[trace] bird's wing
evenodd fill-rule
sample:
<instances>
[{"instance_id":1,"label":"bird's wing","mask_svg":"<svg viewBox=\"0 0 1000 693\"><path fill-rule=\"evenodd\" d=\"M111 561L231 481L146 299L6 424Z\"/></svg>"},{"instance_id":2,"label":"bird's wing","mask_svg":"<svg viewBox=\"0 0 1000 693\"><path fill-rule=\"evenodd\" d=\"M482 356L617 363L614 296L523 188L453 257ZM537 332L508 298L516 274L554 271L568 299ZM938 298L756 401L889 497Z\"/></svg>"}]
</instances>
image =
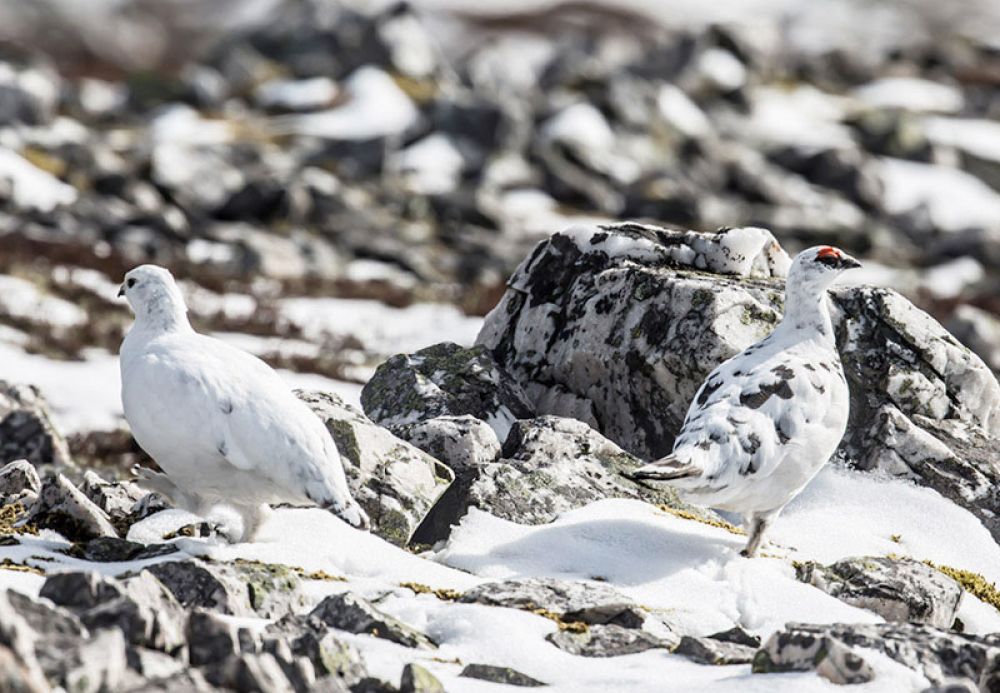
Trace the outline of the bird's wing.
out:
<instances>
[{"instance_id":1,"label":"bird's wing","mask_svg":"<svg viewBox=\"0 0 1000 693\"><path fill-rule=\"evenodd\" d=\"M673 455L682 462L697 466L702 472L690 484L710 488L723 488L744 476L767 477L796 447L808 444L811 436L825 430L824 417L832 398L830 379L839 377L839 365L836 370L820 358L816 365L800 355L765 346L739 355L719 366L705 381L692 403L681 431L676 440Z\"/></svg>"}]
</instances>

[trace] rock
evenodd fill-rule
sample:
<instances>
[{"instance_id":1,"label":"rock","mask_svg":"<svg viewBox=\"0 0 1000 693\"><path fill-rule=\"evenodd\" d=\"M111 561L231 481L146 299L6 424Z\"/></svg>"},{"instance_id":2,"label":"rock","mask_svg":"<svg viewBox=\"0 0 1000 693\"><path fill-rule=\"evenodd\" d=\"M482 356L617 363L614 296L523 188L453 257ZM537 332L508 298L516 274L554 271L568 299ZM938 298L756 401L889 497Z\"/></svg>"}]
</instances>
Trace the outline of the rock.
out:
<instances>
[{"instance_id":1,"label":"rock","mask_svg":"<svg viewBox=\"0 0 1000 693\"><path fill-rule=\"evenodd\" d=\"M365 664L356 648L339 638L336 631L318 618L298 616L287 616L266 628L264 640L264 650L275 654L284 649L288 649L288 655L307 659L313 666L316 677L334 679L347 687L353 687L369 677ZM278 659L287 659L283 653Z\"/></svg>"},{"instance_id":2,"label":"rock","mask_svg":"<svg viewBox=\"0 0 1000 693\"><path fill-rule=\"evenodd\" d=\"M546 640L562 650L571 654L588 657L611 657L636 653L655 648L671 649L671 643L644 630L613 625L593 625L581 631L561 629L547 635Z\"/></svg>"},{"instance_id":3,"label":"rock","mask_svg":"<svg viewBox=\"0 0 1000 693\"><path fill-rule=\"evenodd\" d=\"M324 422L331 433L340 453L352 494L369 515L374 533L396 545L405 546L428 511L455 477L446 466L372 422L360 412L345 403L336 395L328 393L297 391L297 395L310 406Z\"/></svg>"},{"instance_id":4,"label":"rock","mask_svg":"<svg viewBox=\"0 0 1000 693\"><path fill-rule=\"evenodd\" d=\"M391 641L404 646L425 649L433 649L437 646L424 634L375 608L366 600L349 592L328 596L312 610L309 615L330 627L356 634L366 634Z\"/></svg>"},{"instance_id":5,"label":"rock","mask_svg":"<svg viewBox=\"0 0 1000 693\"><path fill-rule=\"evenodd\" d=\"M33 670L21 660L13 650L0 644L0 690L13 691L20 693L45 693L49 688L47 683L41 673Z\"/></svg>"},{"instance_id":6,"label":"rock","mask_svg":"<svg viewBox=\"0 0 1000 693\"><path fill-rule=\"evenodd\" d=\"M83 480L78 489L108 515L112 523L119 531L120 535L125 535L133 515L133 508L137 502L147 495L137 484L127 481L107 482L91 470L84 472Z\"/></svg>"},{"instance_id":7,"label":"rock","mask_svg":"<svg viewBox=\"0 0 1000 693\"><path fill-rule=\"evenodd\" d=\"M505 439L514 420L532 417L532 409L525 395L512 379L502 372L486 349L482 347L467 349L452 343L442 343L421 350L411 355L396 355L380 366L362 390L362 404L367 415L378 424L388 427L401 426L437 417L470 415L489 424L500 440Z\"/></svg>"},{"instance_id":8,"label":"rock","mask_svg":"<svg viewBox=\"0 0 1000 693\"><path fill-rule=\"evenodd\" d=\"M48 465L58 468L71 467L72 462L66 441L53 426L46 401L37 388L27 385L20 385L0 380L0 464L24 458L36 467Z\"/></svg>"},{"instance_id":9,"label":"rock","mask_svg":"<svg viewBox=\"0 0 1000 693\"><path fill-rule=\"evenodd\" d=\"M400 693L445 693L445 688L435 676L421 665L414 663L410 663L405 666L403 670L399 689Z\"/></svg>"},{"instance_id":10,"label":"rock","mask_svg":"<svg viewBox=\"0 0 1000 693\"><path fill-rule=\"evenodd\" d=\"M738 626L736 626L731 629L713 634L707 637L721 642L734 643L757 649L761 646L761 639L757 636L751 634Z\"/></svg>"},{"instance_id":11,"label":"rock","mask_svg":"<svg viewBox=\"0 0 1000 693\"><path fill-rule=\"evenodd\" d=\"M461 602L530 610L543 610L565 622L579 622L591 625L616 625L632 629L640 628L646 619L646 612L631 599L609 585L597 582L565 581L552 578L526 578L480 584L465 592L461 598Z\"/></svg>"},{"instance_id":12,"label":"rock","mask_svg":"<svg viewBox=\"0 0 1000 693\"><path fill-rule=\"evenodd\" d=\"M579 227L554 235L540 244L515 272L501 301L487 317L477 342L491 351L500 368L511 374L543 414L578 417L583 410L604 434L638 457L649 459L668 453L696 389L714 366L771 331L779 316L773 305L781 301L781 292L762 279L784 274L789 260L766 230L735 228L719 235L686 233L630 224L600 227Z\"/></svg>"},{"instance_id":13,"label":"rock","mask_svg":"<svg viewBox=\"0 0 1000 693\"><path fill-rule=\"evenodd\" d=\"M303 607L306 601L298 574L286 566L245 561L230 563L207 563L195 560L161 562L147 568L162 582L185 608L197 607L228 615L274 618L295 612Z\"/></svg>"},{"instance_id":14,"label":"rock","mask_svg":"<svg viewBox=\"0 0 1000 693\"><path fill-rule=\"evenodd\" d=\"M634 455L651 460L669 452L694 394L713 367L771 332L782 311L783 287L771 278L783 276L789 259L765 230L735 228L714 236L620 223L614 226L578 227L549 237L517 268L500 303L487 317L477 343L489 348L500 368L514 377L542 414L580 417L589 407L599 431ZM889 289L854 287L831 291L838 344L851 390L851 419L838 455L863 470L876 469L916 479L974 513L999 538L1000 497L992 492L999 480L995 451L1000 443L1000 385L987 366L927 315Z\"/></svg>"},{"instance_id":15,"label":"rock","mask_svg":"<svg viewBox=\"0 0 1000 693\"><path fill-rule=\"evenodd\" d=\"M237 626L216 613L195 609L188 618L187 631L188 661L195 666L222 663L239 654L240 648ZM210 682L216 683L210 676Z\"/></svg>"},{"instance_id":16,"label":"rock","mask_svg":"<svg viewBox=\"0 0 1000 693\"><path fill-rule=\"evenodd\" d=\"M116 537L99 537L82 544L76 544L66 553L75 557L94 562L118 562L140 560L176 553L178 549L174 544L154 544L146 545L120 539Z\"/></svg>"},{"instance_id":17,"label":"rock","mask_svg":"<svg viewBox=\"0 0 1000 693\"><path fill-rule=\"evenodd\" d=\"M94 632L104 628L114 628L121 631L129 643L174 654L183 650L184 644L183 634L186 617L180 606L162 584L149 571L142 571L137 575L120 580L101 576L96 573L58 573L48 577L42 587L40 595L73 611L87 628Z\"/></svg>"},{"instance_id":18,"label":"rock","mask_svg":"<svg viewBox=\"0 0 1000 693\"><path fill-rule=\"evenodd\" d=\"M279 663L271 654L263 654L250 654L234 655L223 661L204 668L206 679L213 684L228 689L242 691L273 691L277 693L294 690Z\"/></svg>"},{"instance_id":19,"label":"rock","mask_svg":"<svg viewBox=\"0 0 1000 693\"><path fill-rule=\"evenodd\" d=\"M919 624L835 624L829 625L789 624L785 629L772 635L753 660L753 672L760 673L787 671L815 671L835 683L860 683L872 680L874 673L864 658L866 650L875 650L924 676L933 684L941 683L951 677L979 677L1000 645L1000 636L972 636Z\"/></svg>"},{"instance_id":20,"label":"rock","mask_svg":"<svg viewBox=\"0 0 1000 693\"><path fill-rule=\"evenodd\" d=\"M34 499L41 488L41 483L37 472L34 466L25 459L11 461L0 469L0 496L5 504L20 502L24 499Z\"/></svg>"},{"instance_id":21,"label":"rock","mask_svg":"<svg viewBox=\"0 0 1000 693\"><path fill-rule=\"evenodd\" d=\"M947 324L947 329L961 342L968 347L975 353L996 373L1000 373L1000 319L988 312L969 305L961 305L956 310Z\"/></svg>"},{"instance_id":22,"label":"rock","mask_svg":"<svg viewBox=\"0 0 1000 693\"><path fill-rule=\"evenodd\" d=\"M59 683L68 691L78 691L82 693L98 693L102 691L120 690L126 675L127 663L125 640L121 631L114 629L105 629L97 632L92 639L79 642L72 647L62 650L58 665L46 671L49 680Z\"/></svg>"},{"instance_id":23,"label":"rock","mask_svg":"<svg viewBox=\"0 0 1000 693\"><path fill-rule=\"evenodd\" d=\"M703 638L688 636L683 636L674 651L675 654L683 655L700 664L715 665L744 664L752 662L757 651L756 647L710 638Z\"/></svg>"},{"instance_id":24,"label":"rock","mask_svg":"<svg viewBox=\"0 0 1000 693\"><path fill-rule=\"evenodd\" d=\"M130 693L213 693L220 690L208 683L201 671L192 668L188 668L180 672L165 678L145 681L129 689Z\"/></svg>"},{"instance_id":25,"label":"rock","mask_svg":"<svg viewBox=\"0 0 1000 693\"><path fill-rule=\"evenodd\" d=\"M185 664L180 660L158 651L140 647L128 647L127 652L127 659L129 668L141 675L145 679L151 680L166 679L171 677L186 669Z\"/></svg>"},{"instance_id":26,"label":"rock","mask_svg":"<svg viewBox=\"0 0 1000 693\"><path fill-rule=\"evenodd\" d=\"M444 497L427 520L439 528L449 528L459 520L469 507L476 507L502 518L524 524L544 524L552 521L560 514L606 498L629 498L686 510L700 515L705 513L681 502L672 488L662 485L657 487L635 483L625 475L642 463L583 422L568 418L545 416L516 422L504 444L501 459L478 468L468 484L464 497ZM444 538L444 534L423 539L429 542ZM465 483L456 489L460 493Z\"/></svg>"},{"instance_id":27,"label":"rock","mask_svg":"<svg viewBox=\"0 0 1000 693\"><path fill-rule=\"evenodd\" d=\"M117 533L107 514L91 501L81 492L61 473L47 479L42 486L37 501L30 509L27 521L41 528L52 529L72 541L84 541L100 537L117 537Z\"/></svg>"},{"instance_id":28,"label":"rock","mask_svg":"<svg viewBox=\"0 0 1000 693\"><path fill-rule=\"evenodd\" d=\"M502 667L484 664L474 664L467 664L460 673L461 677L477 679L505 685L524 687L540 687L546 684L516 670L508 667Z\"/></svg>"},{"instance_id":29,"label":"rock","mask_svg":"<svg viewBox=\"0 0 1000 693\"><path fill-rule=\"evenodd\" d=\"M925 623L940 628L951 628L963 594L961 586L953 579L919 561L907 558L862 557L842 560L825 567L813 562L796 565L797 578L851 605L871 610L891 622Z\"/></svg>"}]
</instances>

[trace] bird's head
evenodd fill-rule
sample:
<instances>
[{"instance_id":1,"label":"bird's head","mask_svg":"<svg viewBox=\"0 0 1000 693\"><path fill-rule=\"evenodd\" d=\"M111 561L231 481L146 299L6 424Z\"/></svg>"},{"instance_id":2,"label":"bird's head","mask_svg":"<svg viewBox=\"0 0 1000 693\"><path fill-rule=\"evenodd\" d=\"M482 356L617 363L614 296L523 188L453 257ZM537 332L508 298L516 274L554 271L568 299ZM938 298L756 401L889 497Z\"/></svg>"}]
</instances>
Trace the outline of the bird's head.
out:
<instances>
[{"instance_id":1,"label":"bird's head","mask_svg":"<svg viewBox=\"0 0 1000 693\"><path fill-rule=\"evenodd\" d=\"M799 253L795 258L789 271L788 282L811 286L818 290L826 290L840 274L847 270L861 267L861 263L841 250L831 246L814 246Z\"/></svg>"},{"instance_id":2,"label":"bird's head","mask_svg":"<svg viewBox=\"0 0 1000 693\"><path fill-rule=\"evenodd\" d=\"M137 318L162 316L166 318L184 318L187 310L183 296L171 273L163 267L147 264L132 269L125 276L118 293L118 297L125 297Z\"/></svg>"}]
</instances>

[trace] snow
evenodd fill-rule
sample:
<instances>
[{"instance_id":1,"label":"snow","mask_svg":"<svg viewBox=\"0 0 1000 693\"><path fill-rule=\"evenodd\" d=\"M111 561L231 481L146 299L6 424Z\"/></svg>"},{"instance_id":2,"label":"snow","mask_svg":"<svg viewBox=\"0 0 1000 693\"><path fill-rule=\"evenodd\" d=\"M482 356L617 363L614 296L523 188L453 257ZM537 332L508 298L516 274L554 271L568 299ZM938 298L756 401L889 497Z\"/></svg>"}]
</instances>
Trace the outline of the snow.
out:
<instances>
[{"instance_id":1,"label":"snow","mask_svg":"<svg viewBox=\"0 0 1000 693\"><path fill-rule=\"evenodd\" d=\"M982 264L973 257L961 257L927 269L924 273L921 284L923 288L935 298L941 300L958 298L967 287L974 285L980 281L986 276L986 272Z\"/></svg>"},{"instance_id":2,"label":"snow","mask_svg":"<svg viewBox=\"0 0 1000 693\"><path fill-rule=\"evenodd\" d=\"M345 82L346 102L330 109L277 121L276 128L281 131L287 121L289 131L299 134L341 140L361 140L400 134L416 122L419 114L414 104L386 72L372 66L362 66L350 75Z\"/></svg>"},{"instance_id":3,"label":"snow","mask_svg":"<svg viewBox=\"0 0 1000 693\"><path fill-rule=\"evenodd\" d=\"M290 298L281 300L277 303L279 315L301 330L304 337L313 341L321 342L330 337L354 336L370 351L387 354L415 351L437 341L451 341L463 345L472 345L482 325L482 318L466 316L454 306L445 304L416 304L403 308L394 308L373 300L362 300L327 298ZM434 338L429 338L428 330L433 328Z\"/></svg>"},{"instance_id":4,"label":"snow","mask_svg":"<svg viewBox=\"0 0 1000 693\"><path fill-rule=\"evenodd\" d=\"M976 177L955 168L883 157L880 161L881 178L885 187L883 199L883 204L888 213L899 214L917 211L921 207L925 208L933 225L943 231L958 231L976 227L995 227L1000 219L1000 195Z\"/></svg>"},{"instance_id":5,"label":"snow","mask_svg":"<svg viewBox=\"0 0 1000 693\"><path fill-rule=\"evenodd\" d=\"M933 143L955 147L982 158L1000 162L1000 123L991 120L938 117L929 117L924 124L926 135Z\"/></svg>"},{"instance_id":6,"label":"snow","mask_svg":"<svg viewBox=\"0 0 1000 693\"><path fill-rule=\"evenodd\" d=\"M733 91L743 86L747 80L747 71L743 64L729 51L719 48L712 48L701 53L696 62L696 68L700 74L717 88L723 91Z\"/></svg>"},{"instance_id":7,"label":"snow","mask_svg":"<svg viewBox=\"0 0 1000 693\"><path fill-rule=\"evenodd\" d=\"M711 133L712 127L704 112L680 89L673 84L665 83L660 88L657 98L657 108L664 121L683 134L689 137L702 137Z\"/></svg>"},{"instance_id":8,"label":"snow","mask_svg":"<svg viewBox=\"0 0 1000 693\"><path fill-rule=\"evenodd\" d=\"M232 141L235 132L227 121L203 118L199 113L189 106L181 104L172 104L163 108L152 121L148 130L151 141L156 145L176 145L182 149L186 146L200 146L224 144Z\"/></svg>"},{"instance_id":9,"label":"snow","mask_svg":"<svg viewBox=\"0 0 1000 693\"><path fill-rule=\"evenodd\" d=\"M329 104L338 94L338 89L334 81L327 77L316 77L311 79L295 80L273 80L260 85L254 90L254 98L259 105L271 108L280 108L290 110L312 110Z\"/></svg>"},{"instance_id":10,"label":"snow","mask_svg":"<svg viewBox=\"0 0 1000 693\"><path fill-rule=\"evenodd\" d=\"M962 93L957 87L913 77L888 77L873 81L854 90L853 95L869 106L877 108L890 108L916 112L954 113L960 111L964 104Z\"/></svg>"},{"instance_id":11,"label":"snow","mask_svg":"<svg viewBox=\"0 0 1000 693\"><path fill-rule=\"evenodd\" d=\"M5 147L0 147L0 198L10 198L16 207L48 212L59 206L71 204L77 200L76 189L36 166L15 152Z\"/></svg>"},{"instance_id":12,"label":"snow","mask_svg":"<svg viewBox=\"0 0 1000 693\"><path fill-rule=\"evenodd\" d=\"M408 187L414 192L421 194L443 194L454 190L464 167L464 159L460 151L448 136L440 133L433 133L408 147L390 158L389 167L403 174Z\"/></svg>"},{"instance_id":13,"label":"snow","mask_svg":"<svg viewBox=\"0 0 1000 693\"><path fill-rule=\"evenodd\" d=\"M41 566L50 571L88 566L110 575L138 570L152 562L198 555L222 562L240 558L285 564L345 577L347 582L309 581L306 591L313 600L346 589L379 600L378 607L428 634L441 646L435 651L410 650L366 635L343 636L361 651L374 675L397 681L404 661L420 661L441 679L448 690L505 690L498 686L457 677L463 665L475 662L511 667L549 684L552 691L662 690L664 680L683 691L840 691L814 674L754 675L748 665L708 667L660 650L606 659L590 659L566 654L543 640L556 627L551 621L523 611L449 602L399 587L405 581L461 591L494 579L530 576L606 581L685 632L710 633L738 623L765 638L788 621L835 622L878 622L877 615L849 606L794 578L793 560L834 561L848 556L902 554L981 572L990 581L1000 580L1000 548L974 517L927 488L829 467L787 509L775 526L774 545L756 560L738 556L744 540L721 529L677 517L637 501L605 500L565 514L549 525L522 526L473 510L464 518L449 541L433 553L415 555L348 526L319 509L275 509L253 544L221 545L206 539L182 538L171 540L182 552L146 561L89 565L58 552L67 545L51 532L22 537L23 544L0 548L0 556ZM874 681L852 691L921 691L924 679L881 656L866 655L878 674ZM193 518L177 511L164 511L133 526L130 540L151 541ZM1000 627L1000 613L966 594L960 614L971 632L996 632ZM42 578L0 569L0 585L36 595Z\"/></svg>"},{"instance_id":14,"label":"snow","mask_svg":"<svg viewBox=\"0 0 1000 693\"><path fill-rule=\"evenodd\" d=\"M824 148L850 148L855 146L850 130L840 122L846 112L845 99L821 91L813 87L803 85L790 89L763 87L751 91L752 112L749 121L740 120L729 127L743 130L763 143Z\"/></svg>"},{"instance_id":15,"label":"snow","mask_svg":"<svg viewBox=\"0 0 1000 693\"><path fill-rule=\"evenodd\" d=\"M39 322L59 328L74 327L84 324L87 320L85 312L73 303L44 292L35 284L22 278L6 275L0 275L0 311L11 317L32 322Z\"/></svg>"},{"instance_id":16,"label":"snow","mask_svg":"<svg viewBox=\"0 0 1000 693\"><path fill-rule=\"evenodd\" d=\"M588 102L579 102L563 109L543 124L541 132L544 137L557 142L581 149L609 150L614 147L615 139L613 131L605 118L597 108Z\"/></svg>"}]
</instances>

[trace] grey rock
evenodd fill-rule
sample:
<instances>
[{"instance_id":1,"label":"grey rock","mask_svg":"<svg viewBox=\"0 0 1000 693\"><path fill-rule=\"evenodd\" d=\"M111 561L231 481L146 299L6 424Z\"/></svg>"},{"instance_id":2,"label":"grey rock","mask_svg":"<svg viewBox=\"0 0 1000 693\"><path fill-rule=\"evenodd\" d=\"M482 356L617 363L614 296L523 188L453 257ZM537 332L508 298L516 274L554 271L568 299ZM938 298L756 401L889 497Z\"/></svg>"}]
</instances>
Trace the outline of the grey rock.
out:
<instances>
[{"instance_id":1,"label":"grey rock","mask_svg":"<svg viewBox=\"0 0 1000 693\"><path fill-rule=\"evenodd\" d=\"M591 625L616 625L631 629L641 628L646 618L645 610L631 599L609 585L597 582L565 581L552 578L527 578L481 584L465 592L460 600L464 603L473 603L530 610L542 609L566 622L579 622Z\"/></svg>"},{"instance_id":2,"label":"grey rock","mask_svg":"<svg viewBox=\"0 0 1000 693\"><path fill-rule=\"evenodd\" d=\"M951 628L964 591L955 580L921 562L906 558L862 557L841 560L826 567L811 561L796 566L797 578L851 605L871 610L891 622L924 623L941 628Z\"/></svg>"},{"instance_id":3,"label":"grey rock","mask_svg":"<svg viewBox=\"0 0 1000 693\"><path fill-rule=\"evenodd\" d=\"M127 660L129 668L148 680L167 679L183 671L186 667L183 661L159 651L141 647L128 647L127 652Z\"/></svg>"},{"instance_id":4,"label":"grey rock","mask_svg":"<svg viewBox=\"0 0 1000 693\"><path fill-rule=\"evenodd\" d=\"M350 488L354 497L368 513L374 533L396 545L405 546L428 511L455 478L447 466L377 425L337 396L329 393L297 391L297 395L310 406L324 422L331 433L341 455Z\"/></svg>"},{"instance_id":5,"label":"grey rock","mask_svg":"<svg viewBox=\"0 0 1000 693\"><path fill-rule=\"evenodd\" d=\"M761 640L758 636L752 635L739 626L736 626L726 631L723 631L709 635L709 638L722 642L744 645L755 649L759 648L761 644Z\"/></svg>"},{"instance_id":6,"label":"grey rock","mask_svg":"<svg viewBox=\"0 0 1000 693\"><path fill-rule=\"evenodd\" d=\"M58 468L72 467L72 460L65 440L52 423L47 403L37 388L29 385L21 385L0 380L0 464L23 458L35 466L51 465Z\"/></svg>"},{"instance_id":7,"label":"grey rock","mask_svg":"<svg viewBox=\"0 0 1000 693\"><path fill-rule=\"evenodd\" d=\"M461 677L477 679L505 685L524 687L539 687L548 685L540 681L509 667L502 667L484 664L473 663L465 666L460 674Z\"/></svg>"},{"instance_id":8,"label":"grey rock","mask_svg":"<svg viewBox=\"0 0 1000 693\"><path fill-rule=\"evenodd\" d=\"M209 683L199 669L187 668L182 671L168 677L149 680L145 680L129 688L129 693L213 693L220 690Z\"/></svg>"},{"instance_id":9,"label":"grey rock","mask_svg":"<svg viewBox=\"0 0 1000 693\"><path fill-rule=\"evenodd\" d=\"M425 649L433 649L437 646L424 634L375 608L366 600L349 592L328 596L312 610L309 615L330 627L356 634L366 634L391 641L404 646Z\"/></svg>"},{"instance_id":10,"label":"grey rock","mask_svg":"<svg viewBox=\"0 0 1000 693\"><path fill-rule=\"evenodd\" d=\"M968 347L975 353L996 373L1000 373L1000 319L988 312L970 305L961 305L956 310L946 325L948 330L961 342Z\"/></svg>"},{"instance_id":11,"label":"grey rock","mask_svg":"<svg viewBox=\"0 0 1000 693\"><path fill-rule=\"evenodd\" d=\"M978 686L975 681L968 679L950 679L940 684L929 687L921 691L921 693L981 693L981 691L990 691L990 688Z\"/></svg>"},{"instance_id":12,"label":"grey rock","mask_svg":"<svg viewBox=\"0 0 1000 693\"><path fill-rule=\"evenodd\" d=\"M495 463L483 466L470 485L464 504L452 509L454 524L470 505L521 524L541 524L553 521L559 514L607 497L643 500L653 504L685 509L693 513L708 516L709 512L699 510L680 501L675 491L666 485L655 486L636 483L626 475L642 463L583 422L551 415L516 422L504 444L502 458ZM449 509L441 506L438 512Z\"/></svg>"},{"instance_id":13,"label":"grey rock","mask_svg":"<svg viewBox=\"0 0 1000 693\"><path fill-rule=\"evenodd\" d=\"M546 640L562 650L576 655L588 657L611 657L636 653L656 648L670 649L673 643L640 629L611 624L612 625L594 625L580 631L565 629L560 629L546 636Z\"/></svg>"},{"instance_id":14,"label":"grey rock","mask_svg":"<svg viewBox=\"0 0 1000 693\"><path fill-rule=\"evenodd\" d=\"M266 628L262 649L273 654L280 660L289 661L291 656L307 659L311 663L317 680L334 679L345 687L351 688L369 677L365 664L356 648L339 638L336 631L318 618L298 615L284 617Z\"/></svg>"},{"instance_id":15,"label":"grey rock","mask_svg":"<svg viewBox=\"0 0 1000 693\"><path fill-rule=\"evenodd\" d=\"M124 593L119 582L92 571L68 572L56 573L47 577L40 590L40 596L49 600L56 604L75 611L86 610L119 597Z\"/></svg>"},{"instance_id":16,"label":"grey rock","mask_svg":"<svg viewBox=\"0 0 1000 693\"><path fill-rule=\"evenodd\" d=\"M196 560L161 562L147 568L156 576L185 608L198 607L229 615L275 618L297 611L305 605L306 599L301 590L301 580L296 572L286 566L245 561L230 563L208 563Z\"/></svg>"},{"instance_id":17,"label":"grey rock","mask_svg":"<svg viewBox=\"0 0 1000 693\"><path fill-rule=\"evenodd\" d=\"M84 494L108 515L113 525L117 527L122 534L126 533L133 517L133 509L136 503L147 495L137 484L129 481L108 482L92 471L87 469L79 488Z\"/></svg>"},{"instance_id":18,"label":"grey rock","mask_svg":"<svg viewBox=\"0 0 1000 693\"><path fill-rule=\"evenodd\" d=\"M107 514L91 501L81 492L62 474L58 474L45 480L35 504L30 508L27 520L41 528L51 529L74 541L84 541L100 537L117 537L117 533Z\"/></svg>"},{"instance_id":19,"label":"grey rock","mask_svg":"<svg viewBox=\"0 0 1000 693\"><path fill-rule=\"evenodd\" d=\"M178 551L177 546L170 544L141 544L114 537L99 537L83 543L77 544L65 552L75 557L94 562L117 562L143 560L171 554Z\"/></svg>"},{"instance_id":20,"label":"grey rock","mask_svg":"<svg viewBox=\"0 0 1000 693\"><path fill-rule=\"evenodd\" d=\"M529 401L513 379L504 374L487 350L481 347L464 348L452 343L441 343L408 355L396 355L381 365L362 390L362 404L366 413L376 423L389 427L400 426L441 416L457 416L470 415L487 423L493 428L500 440L505 439L514 420L533 416L533 411Z\"/></svg>"},{"instance_id":21,"label":"grey rock","mask_svg":"<svg viewBox=\"0 0 1000 693\"><path fill-rule=\"evenodd\" d=\"M41 483L35 467L26 460L22 459L12 461L0 468L0 496L5 504L19 502L23 499L36 497L41 488Z\"/></svg>"},{"instance_id":22,"label":"grey rock","mask_svg":"<svg viewBox=\"0 0 1000 693\"><path fill-rule=\"evenodd\" d=\"M437 678L429 671L421 665L414 663L409 663L403 669L400 686L399 689L400 693L445 693L445 688Z\"/></svg>"},{"instance_id":23,"label":"grey rock","mask_svg":"<svg viewBox=\"0 0 1000 693\"><path fill-rule=\"evenodd\" d=\"M125 640L121 631L114 629L105 629L97 632L92 639L79 642L74 646L63 650L58 660L58 665L46 671L49 680L64 686L66 690L83 693L98 693L102 691L119 690L126 677L127 661Z\"/></svg>"},{"instance_id":24,"label":"grey rock","mask_svg":"<svg viewBox=\"0 0 1000 693\"><path fill-rule=\"evenodd\" d=\"M240 644L237 626L216 613L195 609L189 616L187 627L188 661L195 666L199 666L224 662L240 653Z\"/></svg>"},{"instance_id":25,"label":"grey rock","mask_svg":"<svg viewBox=\"0 0 1000 693\"><path fill-rule=\"evenodd\" d=\"M214 663L203 669L207 680L213 684L228 689L240 691L263 691L280 693L294 690L278 661L271 654L249 654L233 655L224 661Z\"/></svg>"},{"instance_id":26,"label":"grey rock","mask_svg":"<svg viewBox=\"0 0 1000 693\"><path fill-rule=\"evenodd\" d=\"M744 664L752 662L757 651L756 647L732 642L728 642L711 638L684 636L674 650L675 654L683 655L700 664L715 665Z\"/></svg>"},{"instance_id":27,"label":"grey rock","mask_svg":"<svg viewBox=\"0 0 1000 693\"><path fill-rule=\"evenodd\" d=\"M0 644L0 690L11 691L17 693L45 693L49 687L42 674L24 663L13 650L6 646Z\"/></svg>"},{"instance_id":28,"label":"grey rock","mask_svg":"<svg viewBox=\"0 0 1000 693\"><path fill-rule=\"evenodd\" d=\"M786 671L816 671L835 683L858 683L871 680L875 674L864 658L866 650L875 650L924 676L934 685L955 677L965 677L977 680L993 656L1000 651L1000 636L972 636L919 624L833 624L829 625L789 624L784 630L774 633L753 660L753 671L759 673Z\"/></svg>"},{"instance_id":29,"label":"grey rock","mask_svg":"<svg viewBox=\"0 0 1000 693\"><path fill-rule=\"evenodd\" d=\"M149 571L142 571L137 575L120 580L121 594L113 599L99 603L93 607L79 613L82 622L92 631L107 628L120 629L129 643L163 651L172 655L182 652L186 646L184 634L187 616L168 590Z\"/></svg>"}]
</instances>

